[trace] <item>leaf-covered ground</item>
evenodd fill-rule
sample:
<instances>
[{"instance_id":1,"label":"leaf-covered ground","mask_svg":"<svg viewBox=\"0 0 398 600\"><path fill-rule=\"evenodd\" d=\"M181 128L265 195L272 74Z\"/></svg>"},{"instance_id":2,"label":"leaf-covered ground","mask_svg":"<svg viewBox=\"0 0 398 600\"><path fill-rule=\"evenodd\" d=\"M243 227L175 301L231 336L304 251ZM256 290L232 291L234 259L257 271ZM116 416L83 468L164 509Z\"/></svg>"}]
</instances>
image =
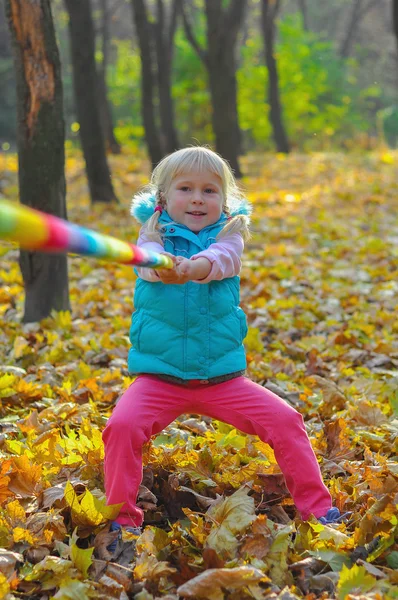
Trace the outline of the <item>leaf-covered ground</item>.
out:
<instances>
[{"instance_id":1,"label":"leaf-covered ground","mask_svg":"<svg viewBox=\"0 0 398 600\"><path fill-rule=\"evenodd\" d=\"M117 564L110 563L106 548L112 536L107 529L118 507L106 507L103 490L101 431L118 397L129 384L126 362L135 277L131 268L78 257L70 258L70 291L73 313L56 315L38 324L22 325L23 295L16 248L0 245L0 454L0 598L57 599L135 599L140 600L191 598L218 600L317 598L398 598L398 466L397 462L398 416L398 247L397 154L382 152L369 155L253 156L246 158L243 184L254 207L253 238L247 247L242 275L242 303L251 324L246 342L250 377L277 392L302 413L325 480L340 510L353 512L347 523L331 527L299 520L270 448L258 439L198 415L183 415L145 448L145 471L139 501L146 512L145 527L134 556L131 540L125 539ZM129 197L148 179L145 163L133 156L111 157L114 180L120 201L119 206L89 206L81 157L71 153L67 159L69 220L134 242L138 231L129 215ZM0 157L0 191L6 198L17 198L16 158L4 155Z\"/></svg>"}]
</instances>

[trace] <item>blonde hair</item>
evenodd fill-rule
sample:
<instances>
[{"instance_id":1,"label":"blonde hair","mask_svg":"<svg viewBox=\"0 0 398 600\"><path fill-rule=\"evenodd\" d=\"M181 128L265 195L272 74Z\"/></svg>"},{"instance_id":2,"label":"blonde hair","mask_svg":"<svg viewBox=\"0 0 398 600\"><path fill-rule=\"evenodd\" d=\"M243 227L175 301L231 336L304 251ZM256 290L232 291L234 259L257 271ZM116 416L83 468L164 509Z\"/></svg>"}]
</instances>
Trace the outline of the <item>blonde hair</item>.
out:
<instances>
[{"instance_id":1,"label":"blonde hair","mask_svg":"<svg viewBox=\"0 0 398 600\"><path fill-rule=\"evenodd\" d=\"M230 217L231 199L238 203L243 202L244 197L237 184L229 164L217 153L204 146L193 146L181 149L167 156L160 161L153 171L150 184L146 189L156 196L157 204L165 209L166 203L166 196L174 178L181 174L192 171L200 173L208 170L219 177L222 183L223 206L222 210L229 219L217 236L218 239L232 233L240 233L245 241L250 238L249 225L249 218L243 214ZM157 210L144 225L146 236L154 241L163 242L158 222L160 214Z\"/></svg>"}]
</instances>

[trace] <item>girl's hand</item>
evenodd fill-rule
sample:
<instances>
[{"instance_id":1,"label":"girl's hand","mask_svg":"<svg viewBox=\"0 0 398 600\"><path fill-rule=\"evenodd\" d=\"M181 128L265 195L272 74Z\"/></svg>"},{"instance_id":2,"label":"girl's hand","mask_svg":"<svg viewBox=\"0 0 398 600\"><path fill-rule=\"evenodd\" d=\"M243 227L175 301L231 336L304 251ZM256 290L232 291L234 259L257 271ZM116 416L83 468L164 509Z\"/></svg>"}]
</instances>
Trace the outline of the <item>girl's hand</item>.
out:
<instances>
[{"instance_id":1,"label":"girl's hand","mask_svg":"<svg viewBox=\"0 0 398 600\"><path fill-rule=\"evenodd\" d=\"M166 252L161 253L169 257L173 260L174 265L173 269L160 269L155 271L156 274L161 282L167 284L179 284L186 283L187 279L181 277L181 275L178 271L178 264L182 257L177 257L171 254Z\"/></svg>"},{"instance_id":2,"label":"girl's hand","mask_svg":"<svg viewBox=\"0 0 398 600\"><path fill-rule=\"evenodd\" d=\"M180 274L182 279L184 279L183 284L187 281L198 280L205 279L209 274L211 270L212 266L210 261L206 258L200 258L193 260L178 257L176 269Z\"/></svg>"},{"instance_id":3,"label":"girl's hand","mask_svg":"<svg viewBox=\"0 0 398 600\"><path fill-rule=\"evenodd\" d=\"M212 266L210 262L207 258L199 258L195 260L186 259L180 256L176 257L168 253L163 253L172 258L174 265L174 269L162 269L156 272L157 275L162 282L168 284L186 284L188 281L205 279L210 272Z\"/></svg>"},{"instance_id":4,"label":"girl's hand","mask_svg":"<svg viewBox=\"0 0 398 600\"><path fill-rule=\"evenodd\" d=\"M176 257L173 255L167 252L160 253L172 259L173 265L174 265L172 269L163 269L155 270L155 273L161 282L165 283L174 283L172 280L175 278L176 274L175 267L176 269Z\"/></svg>"}]
</instances>

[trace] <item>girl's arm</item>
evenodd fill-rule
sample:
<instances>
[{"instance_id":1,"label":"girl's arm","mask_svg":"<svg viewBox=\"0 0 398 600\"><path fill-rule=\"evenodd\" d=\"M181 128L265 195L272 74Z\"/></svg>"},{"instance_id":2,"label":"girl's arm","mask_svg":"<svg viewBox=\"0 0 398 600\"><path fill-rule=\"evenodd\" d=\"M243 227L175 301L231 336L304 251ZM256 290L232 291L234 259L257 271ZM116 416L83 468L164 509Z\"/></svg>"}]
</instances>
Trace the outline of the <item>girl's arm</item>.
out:
<instances>
[{"instance_id":1,"label":"girl's arm","mask_svg":"<svg viewBox=\"0 0 398 600\"><path fill-rule=\"evenodd\" d=\"M203 269L197 269L206 275L205 276L191 279L198 283L207 283L213 280L219 280L235 276L240 273L241 265L241 258L244 247L244 242L242 236L238 233L234 233L221 238L207 249L198 253L191 257L190 261L196 261L199 259L207 259L210 263L207 269L203 262Z\"/></svg>"},{"instance_id":2,"label":"girl's arm","mask_svg":"<svg viewBox=\"0 0 398 600\"><path fill-rule=\"evenodd\" d=\"M187 281L193 281L199 283L207 283L213 280L219 280L232 277L240 273L241 265L241 258L244 247L244 242L242 236L238 233L233 233L222 238L207 249L192 256L191 259L186 259L177 257L177 272L181 272L181 280L173 279L172 283L184 283ZM147 239L144 233L140 233L137 243L138 246L158 253L165 253L162 244ZM161 281L156 270L142 267L135 270L142 279L151 282Z\"/></svg>"},{"instance_id":3,"label":"girl's arm","mask_svg":"<svg viewBox=\"0 0 398 600\"><path fill-rule=\"evenodd\" d=\"M145 233L140 232L138 240L136 245L146 250L155 252L160 254L164 253L164 249L163 245L158 242L150 241L145 235ZM160 281L159 277L155 269L142 267L135 269L140 278L150 282L155 282Z\"/></svg>"}]
</instances>

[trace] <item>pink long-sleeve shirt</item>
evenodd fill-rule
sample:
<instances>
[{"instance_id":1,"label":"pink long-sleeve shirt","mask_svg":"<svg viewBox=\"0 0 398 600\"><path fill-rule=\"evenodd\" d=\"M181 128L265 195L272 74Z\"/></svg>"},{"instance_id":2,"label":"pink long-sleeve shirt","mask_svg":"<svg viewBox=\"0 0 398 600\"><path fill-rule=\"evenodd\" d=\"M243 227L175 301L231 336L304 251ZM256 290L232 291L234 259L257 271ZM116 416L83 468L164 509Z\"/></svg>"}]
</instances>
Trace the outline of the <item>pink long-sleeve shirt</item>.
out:
<instances>
[{"instance_id":1,"label":"pink long-sleeve shirt","mask_svg":"<svg viewBox=\"0 0 398 600\"><path fill-rule=\"evenodd\" d=\"M242 236L238 233L233 233L223 237L215 243L211 244L209 248L198 253L189 258L193 260L200 258L207 258L211 264L211 268L210 272L206 278L194 282L203 284L215 280L220 280L238 275L241 268L241 258L244 247L244 242ZM163 244L149 240L141 231L136 245L150 251L160 253L164 252ZM147 281L152 282L160 281L154 269L146 268L137 268L138 276Z\"/></svg>"}]
</instances>

